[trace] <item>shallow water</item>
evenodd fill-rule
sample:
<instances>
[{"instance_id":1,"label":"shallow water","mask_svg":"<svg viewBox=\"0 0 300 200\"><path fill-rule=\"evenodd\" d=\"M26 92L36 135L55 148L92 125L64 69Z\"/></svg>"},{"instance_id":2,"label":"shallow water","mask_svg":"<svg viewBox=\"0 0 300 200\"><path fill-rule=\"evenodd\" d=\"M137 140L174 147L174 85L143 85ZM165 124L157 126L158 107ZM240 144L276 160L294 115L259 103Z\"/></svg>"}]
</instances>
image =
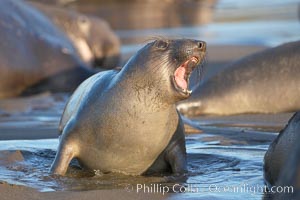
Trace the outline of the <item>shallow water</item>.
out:
<instances>
[{"instance_id":1,"label":"shallow water","mask_svg":"<svg viewBox=\"0 0 300 200\"><path fill-rule=\"evenodd\" d=\"M2 115L0 115L0 135L7 140L0 140L0 181L5 181L14 184L19 184L39 189L41 191L74 190L84 190L125 188L136 191L138 184L145 184L150 187L156 184L162 188L166 186L172 191L173 186L177 184L174 192L178 192L179 185L187 189L185 193L171 195L171 199L191 199L195 198L232 199L237 195L241 198L261 199L262 191L242 191L238 193L219 191L226 187L239 188L264 187L262 166L264 154L272 140L276 137L278 130L284 126L292 114L268 115L252 115L225 117L200 117L191 122L195 127L200 126L203 132L197 131L186 136L186 143L188 155L188 172L186 180L171 176L157 177L127 176L113 173L105 174L98 172L85 172L79 169L76 161L72 163L67 177L50 176L48 172L55 155L58 143L57 132L58 120L68 95L59 94L55 95L44 94L36 97L22 98L6 101L1 104ZM12 112L13 105L17 105L20 109L26 101L26 109ZM27 136L30 140L19 140ZM54 138L52 139L41 139L43 138ZM49 101L44 101L45 97Z\"/></svg>"},{"instance_id":2,"label":"shallow water","mask_svg":"<svg viewBox=\"0 0 300 200\"><path fill-rule=\"evenodd\" d=\"M267 148L268 144L254 145L220 145L220 138L214 139L208 142L205 138L210 138L211 134L194 134L187 136L188 168L189 173L185 182L171 181L167 181L157 177L128 176L117 174L98 174L91 177L84 177L84 174L74 167L69 172L68 177L54 177L49 175L48 171L55 155L55 151L58 143L58 139L28 140L20 140L0 141L0 154L3 154L9 150L15 160L0 167L0 180L6 181L10 183L26 185L43 191L60 190L79 190L104 189L125 188L129 184L133 186L137 184L153 184L172 185L178 183L188 186L191 185L202 190L208 189L210 185L216 184L221 186L223 184L235 186L247 182L247 184L257 184L263 186L262 171L262 158ZM21 159L15 159L17 154L21 154ZM205 193L200 195L205 197Z\"/></svg>"}]
</instances>

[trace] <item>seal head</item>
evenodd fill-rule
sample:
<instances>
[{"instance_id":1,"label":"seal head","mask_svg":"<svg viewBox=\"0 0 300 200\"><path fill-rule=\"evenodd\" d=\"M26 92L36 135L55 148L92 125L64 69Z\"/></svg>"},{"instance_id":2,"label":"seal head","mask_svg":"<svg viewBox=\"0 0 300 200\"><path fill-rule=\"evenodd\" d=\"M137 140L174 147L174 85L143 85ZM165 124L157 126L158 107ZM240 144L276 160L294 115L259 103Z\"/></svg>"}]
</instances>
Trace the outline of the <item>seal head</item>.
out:
<instances>
[{"instance_id":1,"label":"seal head","mask_svg":"<svg viewBox=\"0 0 300 200\"><path fill-rule=\"evenodd\" d=\"M183 39L185 40L173 40L161 39L150 43L140 50L136 55L131 58L124 68L124 72L129 70L127 68L140 74L144 70L148 71L146 79L144 76L138 80L135 80L135 85L143 85L150 82L150 79L156 82L155 85L159 84L160 88L155 89L162 91L164 96L168 98L172 97L172 103L188 98L192 92L189 85L189 79L193 70L197 68L201 68L205 57L206 47L206 43L202 41ZM136 65L136 63L144 63L141 65Z\"/></svg>"},{"instance_id":2,"label":"seal head","mask_svg":"<svg viewBox=\"0 0 300 200\"><path fill-rule=\"evenodd\" d=\"M204 59L206 48L206 44L203 42L197 42L194 44L189 44L183 45L180 49L180 46L178 47L179 49L180 50L175 53L179 55L174 55L174 57L178 57L178 63L180 64L176 69L173 76L172 82L175 89L182 97L187 98L191 95L192 91L189 88L189 79L192 72L197 66L201 66L202 63ZM180 55L184 55L185 56L180 56ZM179 52L182 51L184 52Z\"/></svg>"}]
</instances>

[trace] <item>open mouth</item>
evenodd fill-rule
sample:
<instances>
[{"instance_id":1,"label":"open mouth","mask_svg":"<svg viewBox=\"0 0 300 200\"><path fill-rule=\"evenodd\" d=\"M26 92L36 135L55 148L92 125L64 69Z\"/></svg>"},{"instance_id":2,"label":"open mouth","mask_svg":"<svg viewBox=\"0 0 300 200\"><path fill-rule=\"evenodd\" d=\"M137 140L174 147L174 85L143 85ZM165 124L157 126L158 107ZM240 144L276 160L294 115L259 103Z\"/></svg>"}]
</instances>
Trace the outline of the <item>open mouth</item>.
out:
<instances>
[{"instance_id":1,"label":"open mouth","mask_svg":"<svg viewBox=\"0 0 300 200\"><path fill-rule=\"evenodd\" d=\"M189 90L189 78L192 72L199 63L200 62L198 57L194 56L193 56L178 67L174 73L174 80L173 80L175 88L181 93L182 93L186 96L191 94L192 92L193 91Z\"/></svg>"}]
</instances>

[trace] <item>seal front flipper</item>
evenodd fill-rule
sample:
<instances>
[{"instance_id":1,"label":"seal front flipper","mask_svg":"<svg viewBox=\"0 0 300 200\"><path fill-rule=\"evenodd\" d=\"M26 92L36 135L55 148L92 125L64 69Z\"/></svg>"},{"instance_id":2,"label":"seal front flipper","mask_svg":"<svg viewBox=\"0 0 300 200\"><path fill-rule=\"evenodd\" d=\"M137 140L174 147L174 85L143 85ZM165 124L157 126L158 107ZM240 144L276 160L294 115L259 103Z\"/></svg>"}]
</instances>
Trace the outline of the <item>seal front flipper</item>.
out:
<instances>
[{"instance_id":1,"label":"seal front flipper","mask_svg":"<svg viewBox=\"0 0 300 200\"><path fill-rule=\"evenodd\" d=\"M185 144L185 139L184 128L182 120L180 116L179 115L177 128L166 148L164 150L158 157L148 170L142 175L151 175L159 173L171 173L172 177L172 178L181 176L187 173L187 159Z\"/></svg>"},{"instance_id":2,"label":"seal front flipper","mask_svg":"<svg viewBox=\"0 0 300 200\"><path fill-rule=\"evenodd\" d=\"M171 166L172 174L177 175L181 175L187 173L187 165L185 148L181 145L176 143L166 154L166 159L170 165Z\"/></svg>"},{"instance_id":3,"label":"seal front flipper","mask_svg":"<svg viewBox=\"0 0 300 200\"><path fill-rule=\"evenodd\" d=\"M148 175L152 175L164 173L171 173L172 178L181 176L187 173L187 167L186 153L185 146L181 145L185 143L184 137L183 140L174 141L170 142L168 146L160 155L146 172L142 174L146 176Z\"/></svg>"},{"instance_id":4,"label":"seal front flipper","mask_svg":"<svg viewBox=\"0 0 300 200\"><path fill-rule=\"evenodd\" d=\"M68 122L67 126L64 131L65 133L61 135L60 142L57 153L56 154L55 159L51 166L50 171L51 174L64 175L66 174L69 164L73 158L77 156L76 144L75 143L71 136L72 136L73 132L68 130L75 130L71 127L73 123Z\"/></svg>"},{"instance_id":5,"label":"seal front flipper","mask_svg":"<svg viewBox=\"0 0 300 200\"><path fill-rule=\"evenodd\" d=\"M59 148L54 161L51 167L50 172L50 173L55 174L61 175L65 175L66 172L70 162L71 162L72 158L74 158L74 154L73 150L72 145L67 145L61 144Z\"/></svg>"},{"instance_id":6,"label":"seal front flipper","mask_svg":"<svg viewBox=\"0 0 300 200\"><path fill-rule=\"evenodd\" d=\"M165 157L166 161L170 164L172 172L172 174L177 175L181 175L185 173L187 173L187 162L186 158L187 158L186 152L185 141L185 135L184 126L181 118L179 114L178 113L179 119L179 120L177 128L167 148L166 147Z\"/></svg>"}]
</instances>

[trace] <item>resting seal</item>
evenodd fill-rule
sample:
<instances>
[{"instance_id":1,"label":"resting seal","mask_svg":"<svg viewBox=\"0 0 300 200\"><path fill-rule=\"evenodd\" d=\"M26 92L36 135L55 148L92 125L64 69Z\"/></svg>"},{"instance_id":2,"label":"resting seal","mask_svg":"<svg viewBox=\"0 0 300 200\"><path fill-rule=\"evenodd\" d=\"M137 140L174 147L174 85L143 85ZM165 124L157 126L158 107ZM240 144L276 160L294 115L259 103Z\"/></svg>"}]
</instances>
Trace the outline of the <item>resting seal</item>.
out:
<instances>
[{"instance_id":1,"label":"resting seal","mask_svg":"<svg viewBox=\"0 0 300 200\"><path fill-rule=\"evenodd\" d=\"M80 59L73 45L65 35L53 25L51 21L41 13L24 2L20 0L0 0L0 36L1 40L0 45L0 98L5 98L19 95L23 93L35 93L47 90L60 92L65 91L72 91L84 80L94 73L86 67Z\"/></svg>"},{"instance_id":2,"label":"resting seal","mask_svg":"<svg viewBox=\"0 0 300 200\"><path fill-rule=\"evenodd\" d=\"M58 150L50 171L56 174L64 175L72 158L77 158L82 167L89 169L96 169L105 172L118 172L136 175L168 171L175 173L182 173L186 171L186 156L184 130L182 120L176 109L175 103L189 97L191 92L188 87L189 77L193 69L201 63L205 55L206 44L201 41L183 39L185 40L159 40L149 43L135 54L119 72L111 70L94 75L81 84L71 97L62 116L59 128L62 133Z\"/></svg>"},{"instance_id":3,"label":"resting seal","mask_svg":"<svg viewBox=\"0 0 300 200\"><path fill-rule=\"evenodd\" d=\"M120 56L120 41L118 37L111 29L107 22L99 18L85 15L79 13L74 11L53 6L46 5L35 2L30 3L39 10L43 12L47 17L64 32L73 43L77 51L81 58L87 65L96 66L107 69L111 68L115 68L119 64Z\"/></svg>"},{"instance_id":4,"label":"resting seal","mask_svg":"<svg viewBox=\"0 0 300 200\"><path fill-rule=\"evenodd\" d=\"M259 52L243 58L233 63L222 71L207 79L195 90L190 99L178 103L178 110L186 116L192 116L209 114L218 115L229 115L245 113L274 113L296 111L300 108L300 78L299 80L300 68L299 64L300 60L300 41L285 44Z\"/></svg>"}]
</instances>

